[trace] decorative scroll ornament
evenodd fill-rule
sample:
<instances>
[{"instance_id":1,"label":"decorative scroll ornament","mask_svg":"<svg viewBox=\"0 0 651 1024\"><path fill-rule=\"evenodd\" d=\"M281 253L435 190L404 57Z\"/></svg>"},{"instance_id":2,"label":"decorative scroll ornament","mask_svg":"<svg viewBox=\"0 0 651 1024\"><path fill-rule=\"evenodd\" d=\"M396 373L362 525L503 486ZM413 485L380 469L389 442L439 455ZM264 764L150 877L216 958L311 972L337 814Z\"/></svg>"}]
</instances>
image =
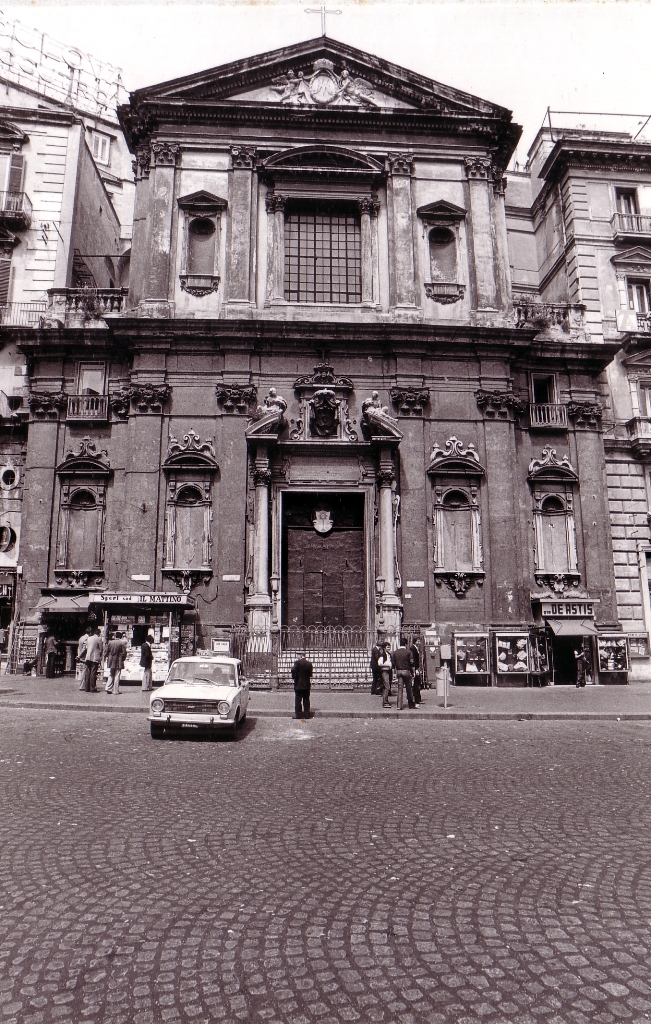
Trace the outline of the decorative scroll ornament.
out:
<instances>
[{"instance_id":1,"label":"decorative scroll ornament","mask_svg":"<svg viewBox=\"0 0 651 1024\"><path fill-rule=\"evenodd\" d=\"M57 392L30 392L27 399L28 404L31 411L34 416L56 415L58 411L66 409L68 404L68 396L63 391Z\"/></svg>"},{"instance_id":2,"label":"decorative scroll ornament","mask_svg":"<svg viewBox=\"0 0 651 1024\"><path fill-rule=\"evenodd\" d=\"M411 415L422 415L423 411L423 407L429 403L429 390L425 388L393 387L389 390L391 399L398 407L400 413L404 416Z\"/></svg>"},{"instance_id":3,"label":"decorative scroll ornament","mask_svg":"<svg viewBox=\"0 0 651 1024\"><path fill-rule=\"evenodd\" d=\"M89 435L85 435L79 442L79 450L68 449L64 461L71 459L94 459L100 461L106 460L108 455L107 449L102 448L98 448L94 440L93 441Z\"/></svg>"},{"instance_id":4,"label":"decorative scroll ornament","mask_svg":"<svg viewBox=\"0 0 651 1024\"><path fill-rule=\"evenodd\" d=\"M257 390L255 386L243 384L232 383L230 384L217 384L215 390L217 399L220 406L224 412L231 413L249 414L252 406L257 402Z\"/></svg>"},{"instance_id":5,"label":"decorative scroll ornament","mask_svg":"<svg viewBox=\"0 0 651 1024\"><path fill-rule=\"evenodd\" d=\"M216 455L215 450L211 442L207 441L201 442L200 437L192 428L188 433L183 436L183 442L170 435L168 442L168 459L174 456L194 454L200 454L215 459Z\"/></svg>"},{"instance_id":6,"label":"decorative scroll ornament","mask_svg":"<svg viewBox=\"0 0 651 1024\"><path fill-rule=\"evenodd\" d=\"M568 414L575 422L575 426L595 429L599 427L602 415L602 408L600 404L596 402L569 402L567 408Z\"/></svg>"},{"instance_id":7,"label":"decorative scroll ornament","mask_svg":"<svg viewBox=\"0 0 651 1024\"><path fill-rule=\"evenodd\" d=\"M109 395L109 404L115 416L121 419L127 418L129 414L131 403L135 405L137 410L142 413L162 411L162 406L167 400L171 390L168 385L158 385L147 384L143 385L122 387L119 391L113 392Z\"/></svg>"},{"instance_id":8,"label":"decorative scroll ornament","mask_svg":"<svg viewBox=\"0 0 651 1024\"><path fill-rule=\"evenodd\" d=\"M509 408L515 413L523 413L526 409L526 402L510 390L504 391L479 389L473 393L478 405L487 418L507 418Z\"/></svg>"},{"instance_id":9,"label":"decorative scroll ornament","mask_svg":"<svg viewBox=\"0 0 651 1024\"><path fill-rule=\"evenodd\" d=\"M335 106L360 106L370 108L378 105L373 97L374 90L372 85L363 78L352 76L343 63L340 75L335 74L333 62L326 59L319 59L313 62L313 73L306 77L300 72L296 73L291 69L274 79L271 88L279 94L279 99L282 104L295 107L314 106L318 107Z\"/></svg>"},{"instance_id":10,"label":"decorative scroll ornament","mask_svg":"<svg viewBox=\"0 0 651 1024\"><path fill-rule=\"evenodd\" d=\"M435 470L439 464L453 460L458 460L470 463L476 463L477 467L481 469L479 456L473 444L471 443L464 447L464 443L455 436L452 436L446 441L444 450L436 443L435 443L430 456L430 470Z\"/></svg>"},{"instance_id":11,"label":"decorative scroll ornament","mask_svg":"<svg viewBox=\"0 0 651 1024\"><path fill-rule=\"evenodd\" d=\"M220 277L215 275L183 274L179 277L181 290L195 297L204 297L219 290Z\"/></svg>"},{"instance_id":12,"label":"decorative scroll ornament","mask_svg":"<svg viewBox=\"0 0 651 1024\"><path fill-rule=\"evenodd\" d=\"M295 390L299 390L303 388L318 387L322 387L326 386L349 390L353 390L353 383L350 377L342 376L336 376L332 366L324 362L316 365L312 375L305 375L296 379L293 386Z\"/></svg>"},{"instance_id":13,"label":"decorative scroll ornament","mask_svg":"<svg viewBox=\"0 0 651 1024\"><path fill-rule=\"evenodd\" d=\"M562 460L556 459L556 450L550 446L546 446L543 450L541 459L532 459L529 465L528 473L530 478L534 479L546 475L554 477L569 478L574 480L578 479L577 473L572 466L567 455L563 456Z\"/></svg>"}]
</instances>

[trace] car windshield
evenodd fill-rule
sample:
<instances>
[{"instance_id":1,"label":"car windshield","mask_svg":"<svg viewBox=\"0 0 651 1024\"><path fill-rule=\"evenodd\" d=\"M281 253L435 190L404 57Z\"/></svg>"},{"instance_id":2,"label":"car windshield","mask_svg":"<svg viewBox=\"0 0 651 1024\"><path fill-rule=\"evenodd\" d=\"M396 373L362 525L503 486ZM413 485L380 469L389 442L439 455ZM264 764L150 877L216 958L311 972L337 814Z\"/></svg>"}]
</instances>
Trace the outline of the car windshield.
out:
<instances>
[{"instance_id":1,"label":"car windshield","mask_svg":"<svg viewBox=\"0 0 651 1024\"><path fill-rule=\"evenodd\" d=\"M236 686L235 665L207 661L205 662L178 662L172 665L167 681L168 683L207 684L231 686Z\"/></svg>"}]
</instances>

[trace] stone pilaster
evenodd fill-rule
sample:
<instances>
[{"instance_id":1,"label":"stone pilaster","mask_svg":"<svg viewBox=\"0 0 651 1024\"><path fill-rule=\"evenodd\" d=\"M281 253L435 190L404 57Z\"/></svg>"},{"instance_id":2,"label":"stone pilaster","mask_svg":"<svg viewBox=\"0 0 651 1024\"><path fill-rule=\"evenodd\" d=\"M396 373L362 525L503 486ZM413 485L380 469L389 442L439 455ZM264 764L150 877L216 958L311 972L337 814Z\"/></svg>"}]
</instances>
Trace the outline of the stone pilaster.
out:
<instances>
[{"instance_id":1,"label":"stone pilaster","mask_svg":"<svg viewBox=\"0 0 651 1024\"><path fill-rule=\"evenodd\" d=\"M497 308L497 294L492 220L489 190L492 186L491 161L486 157L465 157L465 168L468 181L470 201L470 226L474 257L471 261L471 271L478 310L488 309L493 310Z\"/></svg>"},{"instance_id":2,"label":"stone pilaster","mask_svg":"<svg viewBox=\"0 0 651 1024\"><path fill-rule=\"evenodd\" d=\"M395 480L392 451L384 448L380 454L377 481L379 490L378 529L379 563L379 576L384 582L382 593L376 595L379 612L377 622L378 631L395 638L399 637L402 618L402 602L396 591L396 559L394 521L394 506L393 499Z\"/></svg>"},{"instance_id":3,"label":"stone pilaster","mask_svg":"<svg viewBox=\"0 0 651 1024\"><path fill-rule=\"evenodd\" d=\"M153 165L150 172L149 209L149 223L146 286L146 292L141 298L149 302L166 303L170 301L170 268L173 214L175 193L175 169L180 153L180 147L177 143L154 142L151 149Z\"/></svg>"},{"instance_id":4,"label":"stone pilaster","mask_svg":"<svg viewBox=\"0 0 651 1024\"><path fill-rule=\"evenodd\" d=\"M399 316L413 317L421 312L417 307L415 288L415 262L413 232L413 220L414 216L411 179L413 160L412 154L391 154L387 161L389 173L387 186L389 241L390 302L391 312Z\"/></svg>"},{"instance_id":5,"label":"stone pilaster","mask_svg":"<svg viewBox=\"0 0 651 1024\"><path fill-rule=\"evenodd\" d=\"M253 558L253 594L248 597L246 606L249 628L252 632L269 634L271 626L271 601L269 579L269 491L271 475L267 448L261 446L256 451L254 462L253 477L255 488Z\"/></svg>"},{"instance_id":6,"label":"stone pilaster","mask_svg":"<svg viewBox=\"0 0 651 1024\"><path fill-rule=\"evenodd\" d=\"M252 269L252 257L255 245L253 180L256 152L254 147L238 146L231 149L232 156L229 236L227 241L226 272L226 301L224 305L224 315L229 318L251 318L255 299Z\"/></svg>"},{"instance_id":7,"label":"stone pilaster","mask_svg":"<svg viewBox=\"0 0 651 1024\"><path fill-rule=\"evenodd\" d=\"M377 215L379 204L370 197L359 200L358 205L360 211L361 227L361 269L362 273L361 292L362 304L369 307L375 307L378 297L374 289L375 279L374 269L375 257L373 239L374 235L372 221Z\"/></svg>"},{"instance_id":8,"label":"stone pilaster","mask_svg":"<svg viewBox=\"0 0 651 1024\"><path fill-rule=\"evenodd\" d=\"M268 297L271 304L284 304L285 300L285 215L286 197L269 192L266 198L266 207L268 214Z\"/></svg>"}]
</instances>

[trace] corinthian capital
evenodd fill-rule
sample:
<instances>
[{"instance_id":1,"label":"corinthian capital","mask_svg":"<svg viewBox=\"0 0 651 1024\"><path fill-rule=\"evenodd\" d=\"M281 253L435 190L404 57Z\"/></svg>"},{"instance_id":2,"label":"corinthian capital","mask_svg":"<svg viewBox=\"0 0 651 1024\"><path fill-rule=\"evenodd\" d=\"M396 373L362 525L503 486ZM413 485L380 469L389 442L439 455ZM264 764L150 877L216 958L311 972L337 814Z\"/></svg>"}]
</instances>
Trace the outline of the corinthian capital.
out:
<instances>
[{"instance_id":1,"label":"corinthian capital","mask_svg":"<svg viewBox=\"0 0 651 1024\"><path fill-rule=\"evenodd\" d=\"M277 211L284 211L287 201L287 197L271 192L267 194L265 201L267 211L270 213L274 213Z\"/></svg>"},{"instance_id":2,"label":"corinthian capital","mask_svg":"<svg viewBox=\"0 0 651 1024\"><path fill-rule=\"evenodd\" d=\"M153 142L151 150L155 166L175 166L177 162L180 152L180 145L175 143L165 142Z\"/></svg>"},{"instance_id":3,"label":"corinthian capital","mask_svg":"<svg viewBox=\"0 0 651 1024\"><path fill-rule=\"evenodd\" d=\"M231 147L232 162L234 168L243 169L251 169L255 166L256 152L255 147L245 146L239 146L235 147Z\"/></svg>"},{"instance_id":4,"label":"corinthian capital","mask_svg":"<svg viewBox=\"0 0 651 1024\"><path fill-rule=\"evenodd\" d=\"M489 158L485 157L464 157L466 175L470 179L488 179L491 175L491 162Z\"/></svg>"},{"instance_id":5,"label":"corinthian capital","mask_svg":"<svg viewBox=\"0 0 651 1024\"><path fill-rule=\"evenodd\" d=\"M413 163L413 154L407 153L393 153L388 156L387 160L389 172L394 176L400 175L407 176L411 175Z\"/></svg>"}]
</instances>

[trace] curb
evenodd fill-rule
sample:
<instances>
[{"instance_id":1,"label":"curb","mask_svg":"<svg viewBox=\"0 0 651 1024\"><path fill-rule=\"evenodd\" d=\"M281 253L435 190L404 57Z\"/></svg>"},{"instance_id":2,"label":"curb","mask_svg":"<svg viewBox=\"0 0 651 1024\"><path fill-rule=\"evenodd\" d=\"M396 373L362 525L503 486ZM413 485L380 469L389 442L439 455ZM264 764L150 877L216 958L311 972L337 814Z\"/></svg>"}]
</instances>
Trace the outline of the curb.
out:
<instances>
[{"instance_id":1,"label":"curb","mask_svg":"<svg viewBox=\"0 0 651 1024\"><path fill-rule=\"evenodd\" d=\"M554 712L466 712L441 708L436 712L425 712L413 717L396 710L390 712L342 710L325 710L313 712L312 717L322 719L356 719L430 721L462 720L481 721L651 721L651 712ZM52 703L0 701L0 707L18 710L71 711L77 712L129 714L149 714L149 707L142 707ZM247 716L251 719L262 718L273 718L293 720L293 712L288 709L250 709Z\"/></svg>"}]
</instances>

